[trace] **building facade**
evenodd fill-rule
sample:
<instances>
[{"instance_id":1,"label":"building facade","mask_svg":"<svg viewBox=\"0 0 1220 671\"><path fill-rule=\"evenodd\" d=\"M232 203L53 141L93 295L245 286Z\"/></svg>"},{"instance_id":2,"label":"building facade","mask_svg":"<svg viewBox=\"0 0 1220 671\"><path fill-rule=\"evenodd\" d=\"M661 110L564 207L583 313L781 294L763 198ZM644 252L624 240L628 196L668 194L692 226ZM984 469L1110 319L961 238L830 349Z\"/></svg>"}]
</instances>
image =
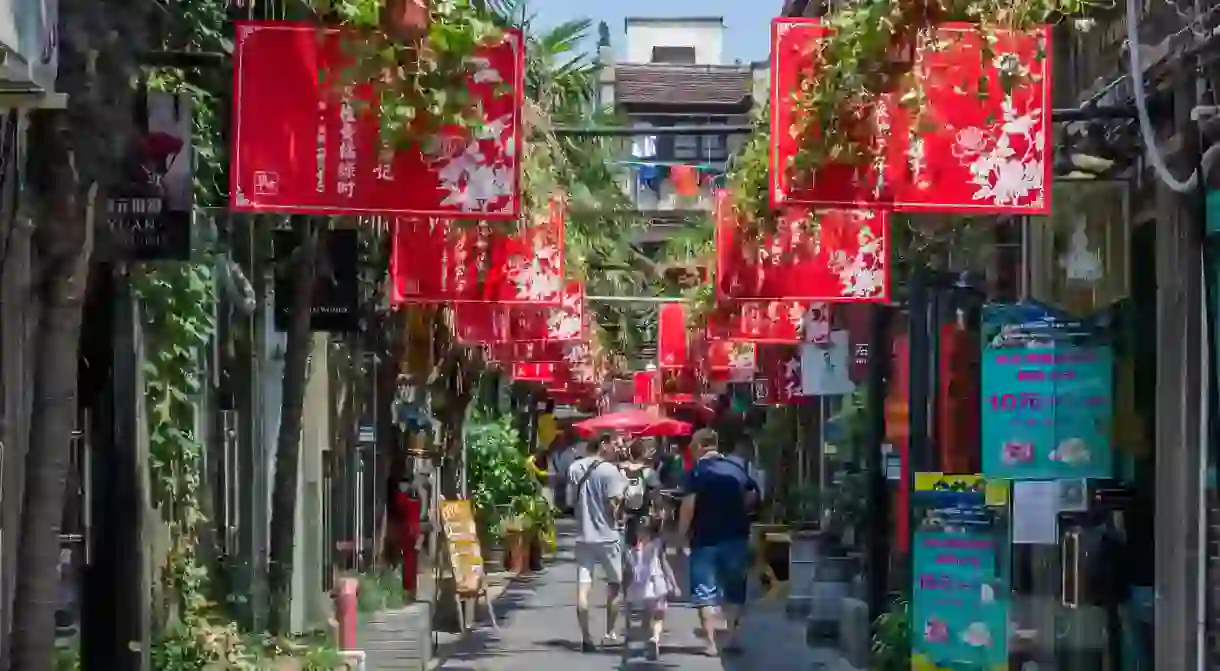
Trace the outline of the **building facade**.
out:
<instances>
[{"instance_id":1,"label":"building facade","mask_svg":"<svg viewBox=\"0 0 1220 671\"><path fill-rule=\"evenodd\" d=\"M763 98L759 96L758 82L767 83L758 64L727 63L723 53L727 30L721 17L660 18L628 17L624 23L623 57L617 60L613 47L603 47L600 54L602 69L599 96L602 107L611 107L635 127L746 124L751 113ZM712 191L722 180L729 157L738 149L744 138L715 132L702 135L637 136L623 150L627 176L624 186L635 204L653 222L640 241L647 245L665 239L674 226L710 208Z\"/></svg>"}]
</instances>

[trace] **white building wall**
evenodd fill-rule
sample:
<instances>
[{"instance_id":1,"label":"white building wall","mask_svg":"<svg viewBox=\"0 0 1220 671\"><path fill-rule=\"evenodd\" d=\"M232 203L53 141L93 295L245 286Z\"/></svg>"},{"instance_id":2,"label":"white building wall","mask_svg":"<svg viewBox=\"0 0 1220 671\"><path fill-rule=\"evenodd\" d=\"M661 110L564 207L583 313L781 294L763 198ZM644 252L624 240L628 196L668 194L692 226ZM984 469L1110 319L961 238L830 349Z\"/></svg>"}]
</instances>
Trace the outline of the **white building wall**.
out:
<instances>
[{"instance_id":1,"label":"white building wall","mask_svg":"<svg viewBox=\"0 0 1220 671\"><path fill-rule=\"evenodd\" d=\"M628 19L626 27L626 54L623 62L636 64L652 62L652 47L691 47L695 49L696 64L705 65L724 65L724 37L725 29L722 23L707 21L686 21L676 20L672 22L650 19L645 22L636 23Z\"/></svg>"}]
</instances>

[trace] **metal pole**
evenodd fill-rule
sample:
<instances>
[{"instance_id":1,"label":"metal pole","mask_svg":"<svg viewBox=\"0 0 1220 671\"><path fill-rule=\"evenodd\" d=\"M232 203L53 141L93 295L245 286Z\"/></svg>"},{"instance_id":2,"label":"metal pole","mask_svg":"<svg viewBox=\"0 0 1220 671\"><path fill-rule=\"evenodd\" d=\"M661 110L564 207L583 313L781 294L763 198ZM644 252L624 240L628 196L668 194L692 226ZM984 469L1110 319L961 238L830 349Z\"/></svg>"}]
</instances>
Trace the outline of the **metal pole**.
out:
<instances>
[{"instance_id":1,"label":"metal pole","mask_svg":"<svg viewBox=\"0 0 1220 671\"><path fill-rule=\"evenodd\" d=\"M885 414L886 382L891 354L888 337L890 308L879 305L873 308L868 354L868 381L866 406L869 417L869 433L865 453L865 463L869 486L870 518L867 540L868 582L867 586L870 621L875 621L887 608L890 527L889 520L889 485L886 472L887 464L881 449L886 437L886 419Z\"/></svg>"}]
</instances>

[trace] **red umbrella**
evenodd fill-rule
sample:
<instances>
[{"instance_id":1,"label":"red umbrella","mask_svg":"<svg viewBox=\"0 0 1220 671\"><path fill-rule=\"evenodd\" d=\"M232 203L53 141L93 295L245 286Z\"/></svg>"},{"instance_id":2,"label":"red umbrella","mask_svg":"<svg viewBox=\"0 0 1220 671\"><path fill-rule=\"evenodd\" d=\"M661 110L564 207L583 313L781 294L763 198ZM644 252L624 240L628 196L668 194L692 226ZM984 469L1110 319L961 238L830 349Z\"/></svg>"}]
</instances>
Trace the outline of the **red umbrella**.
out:
<instances>
[{"instance_id":1,"label":"red umbrella","mask_svg":"<svg viewBox=\"0 0 1220 671\"><path fill-rule=\"evenodd\" d=\"M693 429L690 424L638 409L629 409L600 416L574 424L573 428L584 437L591 437L606 431L629 434L635 436L678 436L689 435Z\"/></svg>"}]
</instances>

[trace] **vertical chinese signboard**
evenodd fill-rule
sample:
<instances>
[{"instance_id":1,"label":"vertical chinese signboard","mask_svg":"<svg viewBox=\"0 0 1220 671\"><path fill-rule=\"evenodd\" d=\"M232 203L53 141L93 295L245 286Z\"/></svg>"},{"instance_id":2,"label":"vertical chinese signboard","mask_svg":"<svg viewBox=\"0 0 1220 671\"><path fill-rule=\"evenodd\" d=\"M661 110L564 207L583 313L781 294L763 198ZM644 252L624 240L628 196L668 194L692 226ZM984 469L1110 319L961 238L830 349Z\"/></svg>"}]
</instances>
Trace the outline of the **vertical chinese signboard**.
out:
<instances>
[{"instance_id":1,"label":"vertical chinese signboard","mask_svg":"<svg viewBox=\"0 0 1220 671\"><path fill-rule=\"evenodd\" d=\"M912 668L930 671L944 669L1006 670L1008 666L1007 623L1008 615L1003 546L996 540L1003 537L995 521L994 507L1002 508L1007 500L1007 489L976 475L946 475L938 473L917 473L913 501L921 514L912 548L913 574L911 612Z\"/></svg>"},{"instance_id":2,"label":"vertical chinese signboard","mask_svg":"<svg viewBox=\"0 0 1220 671\"><path fill-rule=\"evenodd\" d=\"M986 306L983 316L982 407L982 470L986 476L1016 479L1097 478L1112 477L1113 461L1111 442L1113 411L1112 391L1114 356L1097 323L1066 318L1039 304L1028 304Z\"/></svg>"},{"instance_id":3,"label":"vertical chinese signboard","mask_svg":"<svg viewBox=\"0 0 1220 671\"><path fill-rule=\"evenodd\" d=\"M472 59L467 89L484 118L474 131L451 127L418 146L394 150L386 148L379 134L379 118L368 103L374 93L369 86L340 87L334 80L346 66L342 31L309 24L278 21L237 22L234 69L232 168L230 174L231 207L234 211L437 216L514 220L520 215L521 108L523 99L524 49L520 32L506 29L502 42L484 47L480 57Z\"/></svg>"},{"instance_id":4,"label":"vertical chinese signboard","mask_svg":"<svg viewBox=\"0 0 1220 671\"><path fill-rule=\"evenodd\" d=\"M449 564L454 576L457 594L463 597L479 593L484 587L485 570L471 504L468 500L440 501L440 512Z\"/></svg>"}]
</instances>

